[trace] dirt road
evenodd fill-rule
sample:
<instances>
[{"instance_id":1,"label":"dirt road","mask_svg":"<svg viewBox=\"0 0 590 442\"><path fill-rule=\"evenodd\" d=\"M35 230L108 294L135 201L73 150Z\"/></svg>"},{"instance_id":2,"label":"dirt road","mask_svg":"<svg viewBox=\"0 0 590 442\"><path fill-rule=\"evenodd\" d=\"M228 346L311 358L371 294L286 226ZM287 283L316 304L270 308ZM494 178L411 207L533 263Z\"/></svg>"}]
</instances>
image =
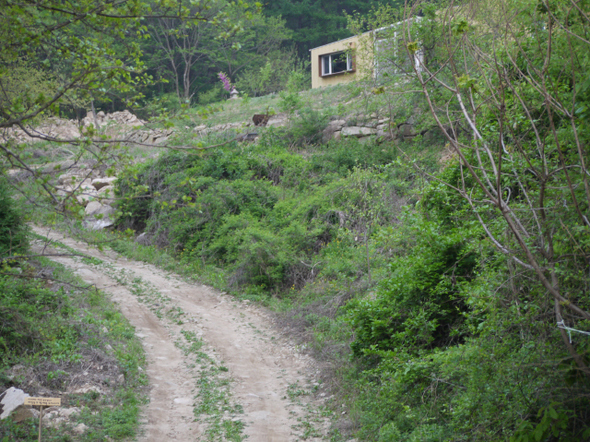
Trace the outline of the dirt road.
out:
<instances>
[{"instance_id":1,"label":"dirt road","mask_svg":"<svg viewBox=\"0 0 590 442\"><path fill-rule=\"evenodd\" d=\"M136 330L136 335L142 339L148 358L147 373L151 387L150 402L145 411L143 434L140 440L157 442L172 441L240 440L246 436L249 442L271 442L296 441L303 437L311 441L324 440L327 424L317 411L319 404L309 392L317 388L313 360L296 352L295 346L273 329L270 318L260 309L199 284L186 282L179 277L147 264L129 260L110 251L101 252L85 244L44 228L34 228L35 232L95 259L83 259L76 257L55 257L51 258L75 271L83 280L110 294ZM35 245L37 251L54 247L38 241Z\"/></svg>"}]
</instances>

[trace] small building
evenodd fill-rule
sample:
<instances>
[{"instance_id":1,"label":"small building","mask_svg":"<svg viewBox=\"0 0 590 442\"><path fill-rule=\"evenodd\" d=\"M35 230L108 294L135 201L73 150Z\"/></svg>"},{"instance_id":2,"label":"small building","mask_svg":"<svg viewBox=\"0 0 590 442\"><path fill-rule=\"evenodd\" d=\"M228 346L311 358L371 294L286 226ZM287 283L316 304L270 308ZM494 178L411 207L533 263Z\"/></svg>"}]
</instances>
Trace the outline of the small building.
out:
<instances>
[{"instance_id":1,"label":"small building","mask_svg":"<svg viewBox=\"0 0 590 442\"><path fill-rule=\"evenodd\" d=\"M381 28L324 45L311 49L311 66L312 88L328 86L345 83L365 78L379 79L385 72L403 75L413 69L405 55L407 51L401 52L403 40L401 33L404 23L412 23L413 18ZM413 63L419 70L423 62L423 53L420 51L415 54ZM407 60L400 63L402 57Z\"/></svg>"},{"instance_id":2,"label":"small building","mask_svg":"<svg viewBox=\"0 0 590 442\"><path fill-rule=\"evenodd\" d=\"M372 52L372 40L369 32L361 35L354 36L311 49L311 66L312 88L316 88L349 82L357 79L361 76L361 72L365 72L372 69L372 61L358 55ZM357 51L363 45L362 52ZM371 48L364 48L369 44Z\"/></svg>"}]
</instances>

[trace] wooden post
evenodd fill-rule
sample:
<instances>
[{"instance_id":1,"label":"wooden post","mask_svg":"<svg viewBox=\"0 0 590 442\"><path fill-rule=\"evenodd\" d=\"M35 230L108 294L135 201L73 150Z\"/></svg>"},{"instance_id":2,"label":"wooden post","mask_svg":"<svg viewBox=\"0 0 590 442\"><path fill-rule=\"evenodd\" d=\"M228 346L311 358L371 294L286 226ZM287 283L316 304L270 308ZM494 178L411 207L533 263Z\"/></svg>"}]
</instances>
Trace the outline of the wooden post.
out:
<instances>
[{"instance_id":1,"label":"wooden post","mask_svg":"<svg viewBox=\"0 0 590 442\"><path fill-rule=\"evenodd\" d=\"M42 428L43 410L43 405L41 405L40 408L39 429L39 433L38 442L41 442L42 434Z\"/></svg>"},{"instance_id":2,"label":"wooden post","mask_svg":"<svg viewBox=\"0 0 590 442\"><path fill-rule=\"evenodd\" d=\"M24 401L24 405L33 406L40 406L39 425L39 432L38 441L41 442L42 434L42 426L43 410L44 406L61 406L61 398L53 398L31 397L26 397Z\"/></svg>"}]
</instances>

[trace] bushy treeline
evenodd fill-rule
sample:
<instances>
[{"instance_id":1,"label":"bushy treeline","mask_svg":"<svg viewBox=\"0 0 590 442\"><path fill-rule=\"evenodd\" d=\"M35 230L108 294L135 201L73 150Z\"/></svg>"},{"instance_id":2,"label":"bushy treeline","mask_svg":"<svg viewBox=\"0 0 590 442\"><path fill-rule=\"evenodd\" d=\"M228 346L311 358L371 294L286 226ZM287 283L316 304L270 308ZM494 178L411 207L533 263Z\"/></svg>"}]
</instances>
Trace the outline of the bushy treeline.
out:
<instances>
[{"instance_id":1,"label":"bushy treeline","mask_svg":"<svg viewBox=\"0 0 590 442\"><path fill-rule=\"evenodd\" d=\"M319 1L299 0L278 0L270 3L266 7L265 14L273 16L281 16L286 22L286 26L293 31L292 40L301 56L307 58L309 49L326 44L351 36L352 32L348 29L346 14L366 14L383 4L396 5L404 4L399 0L346 0L342 1L326 0Z\"/></svg>"}]
</instances>

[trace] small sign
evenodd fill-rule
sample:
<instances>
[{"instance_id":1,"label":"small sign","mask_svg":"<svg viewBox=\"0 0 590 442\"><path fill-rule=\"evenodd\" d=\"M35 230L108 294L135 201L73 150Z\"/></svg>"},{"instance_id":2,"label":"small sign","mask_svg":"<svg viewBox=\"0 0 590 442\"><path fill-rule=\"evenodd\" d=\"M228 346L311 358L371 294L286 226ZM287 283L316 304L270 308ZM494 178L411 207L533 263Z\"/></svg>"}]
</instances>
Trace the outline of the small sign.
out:
<instances>
[{"instance_id":1,"label":"small sign","mask_svg":"<svg viewBox=\"0 0 590 442\"><path fill-rule=\"evenodd\" d=\"M56 398L34 397L27 397L24 401L24 405L35 406L42 406L46 407L53 406L61 406L61 398Z\"/></svg>"}]
</instances>

